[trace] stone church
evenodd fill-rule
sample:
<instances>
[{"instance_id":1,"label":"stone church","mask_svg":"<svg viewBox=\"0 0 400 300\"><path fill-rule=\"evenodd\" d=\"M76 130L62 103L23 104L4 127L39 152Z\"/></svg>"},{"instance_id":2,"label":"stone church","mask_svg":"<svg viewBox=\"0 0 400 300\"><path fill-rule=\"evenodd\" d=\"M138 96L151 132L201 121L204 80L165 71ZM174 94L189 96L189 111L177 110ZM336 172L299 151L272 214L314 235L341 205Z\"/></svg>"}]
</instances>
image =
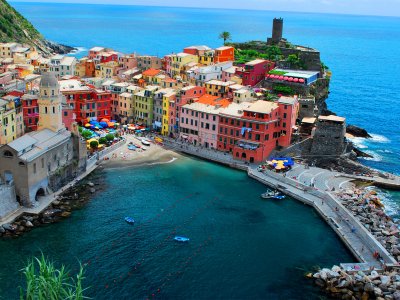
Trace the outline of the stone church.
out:
<instances>
[{"instance_id":1,"label":"stone church","mask_svg":"<svg viewBox=\"0 0 400 300\"><path fill-rule=\"evenodd\" d=\"M0 147L0 182L6 185L15 187L16 200L21 205L29 207L33 206L39 197L55 191L70 181L86 169L86 144L80 138L77 125L73 124L71 132L66 129L62 122L62 97L57 79L52 73L43 73L40 83L40 94L38 102L39 112L38 130L28 133L6 145Z\"/></svg>"}]
</instances>

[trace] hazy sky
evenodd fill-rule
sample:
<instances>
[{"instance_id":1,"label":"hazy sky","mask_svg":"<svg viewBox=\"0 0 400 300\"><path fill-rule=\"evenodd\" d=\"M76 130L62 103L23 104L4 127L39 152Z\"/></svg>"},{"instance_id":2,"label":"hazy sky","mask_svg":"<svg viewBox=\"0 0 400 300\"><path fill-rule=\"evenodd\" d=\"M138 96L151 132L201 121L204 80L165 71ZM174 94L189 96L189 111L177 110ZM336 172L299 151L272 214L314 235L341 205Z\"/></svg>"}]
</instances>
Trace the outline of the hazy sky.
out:
<instances>
[{"instance_id":1,"label":"hazy sky","mask_svg":"<svg viewBox=\"0 0 400 300\"><path fill-rule=\"evenodd\" d=\"M286 11L309 12L340 13L348 14L367 15L400 16L400 0L55 0L9 0L10 3L15 2L52 2L75 3L110 4L148 5L165 6L193 7L214 8L212 7L221 8L256 9Z\"/></svg>"}]
</instances>

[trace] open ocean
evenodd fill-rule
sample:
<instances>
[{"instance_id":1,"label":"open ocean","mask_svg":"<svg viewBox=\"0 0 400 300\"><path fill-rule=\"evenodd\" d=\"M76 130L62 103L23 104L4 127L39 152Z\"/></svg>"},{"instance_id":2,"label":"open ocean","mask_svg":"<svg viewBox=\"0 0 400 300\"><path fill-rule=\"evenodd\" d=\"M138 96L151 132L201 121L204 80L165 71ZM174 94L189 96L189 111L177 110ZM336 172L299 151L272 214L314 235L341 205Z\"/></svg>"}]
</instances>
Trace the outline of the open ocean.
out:
<instances>
[{"instance_id":1,"label":"open ocean","mask_svg":"<svg viewBox=\"0 0 400 300\"><path fill-rule=\"evenodd\" d=\"M109 170L101 173L107 185L87 206L62 223L34 230L17 240L0 242L0 294L6 299L15 299L17 295L14 287L20 280L18 272L27 256L43 251L58 261L70 265L91 260L87 276L91 297L99 299L144 299L153 295L160 299L312 299L318 297L318 290L302 278L302 274L314 265L329 266L336 263L354 260L334 233L311 209L289 199L279 203L262 201L258 196L266 189L242 173L209 163L191 159L184 159L173 164L120 170ZM284 17L284 35L291 43L314 47L321 51L322 60L333 72L328 103L329 109L347 118L347 122L364 128L374 136L370 140L356 139L355 144L375 157L363 162L375 168L400 174L400 95L397 90L400 78L399 50L400 46L400 18L237 10L42 3L12 3L47 39L81 48L81 56L92 46L106 46L125 53L151 54L160 56L182 50L185 46L205 44L211 47L221 46L222 41L217 38L220 31L229 31L234 41L263 40L270 36L273 17ZM384 191L386 196L384 200L390 214L399 218L400 193ZM142 223L155 217L155 222L146 224L143 230L128 236L131 229L123 222L123 217L130 213ZM169 240L171 233L177 226L180 234L191 236L190 245L176 245ZM190 200L177 201L175 207L169 208L170 203L190 196ZM133 269L139 261L143 267Z\"/></svg>"}]
</instances>

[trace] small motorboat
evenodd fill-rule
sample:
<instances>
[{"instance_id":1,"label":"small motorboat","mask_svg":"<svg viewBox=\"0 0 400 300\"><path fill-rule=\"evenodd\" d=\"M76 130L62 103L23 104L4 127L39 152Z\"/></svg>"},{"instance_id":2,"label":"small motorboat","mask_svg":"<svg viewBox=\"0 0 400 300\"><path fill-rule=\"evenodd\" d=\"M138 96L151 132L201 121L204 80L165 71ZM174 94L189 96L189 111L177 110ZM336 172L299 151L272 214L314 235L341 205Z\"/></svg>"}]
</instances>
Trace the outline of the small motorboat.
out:
<instances>
[{"instance_id":1,"label":"small motorboat","mask_svg":"<svg viewBox=\"0 0 400 300\"><path fill-rule=\"evenodd\" d=\"M149 141L145 139L141 139L141 143L146 146L150 146L150 142Z\"/></svg>"},{"instance_id":2,"label":"small motorboat","mask_svg":"<svg viewBox=\"0 0 400 300\"><path fill-rule=\"evenodd\" d=\"M272 191L269 191L265 193L261 194L261 197L265 199L284 199L285 197L285 195L276 190Z\"/></svg>"},{"instance_id":3,"label":"small motorboat","mask_svg":"<svg viewBox=\"0 0 400 300\"><path fill-rule=\"evenodd\" d=\"M125 221L130 224L134 224L135 222L135 220L133 218L129 217L125 217Z\"/></svg>"},{"instance_id":4,"label":"small motorboat","mask_svg":"<svg viewBox=\"0 0 400 300\"><path fill-rule=\"evenodd\" d=\"M138 148L137 147L133 145L128 145L128 149L134 151Z\"/></svg>"},{"instance_id":5,"label":"small motorboat","mask_svg":"<svg viewBox=\"0 0 400 300\"><path fill-rule=\"evenodd\" d=\"M175 236L174 239L175 241L182 242L188 242L190 239L186 237L180 236Z\"/></svg>"}]
</instances>

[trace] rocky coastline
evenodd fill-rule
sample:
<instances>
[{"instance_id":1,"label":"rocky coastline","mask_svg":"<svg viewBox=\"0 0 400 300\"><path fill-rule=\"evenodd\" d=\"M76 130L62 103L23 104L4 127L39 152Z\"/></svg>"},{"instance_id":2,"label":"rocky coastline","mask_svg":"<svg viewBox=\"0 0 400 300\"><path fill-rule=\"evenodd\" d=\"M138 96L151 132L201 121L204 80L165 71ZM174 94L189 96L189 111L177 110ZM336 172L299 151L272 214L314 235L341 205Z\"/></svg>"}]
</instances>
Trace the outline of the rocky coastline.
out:
<instances>
[{"instance_id":1,"label":"rocky coastline","mask_svg":"<svg viewBox=\"0 0 400 300\"><path fill-rule=\"evenodd\" d=\"M91 196L104 188L104 183L99 173L100 172L94 172L80 182L66 190L44 210L38 214L30 214L26 213L17 218L14 222L0 226L0 238L16 238L21 236L25 233L30 231L36 228L61 221L66 218L70 217L73 211L80 209L86 205L90 199Z\"/></svg>"},{"instance_id":2,"label":"rocky coastline","mask_svg":"<svg viewBox=\"0 0 400 300\"><path fill-rule=\"evenodd\" d=\"M332 297L340 299L359 299L400 300L400 277L399 268L382 264L382 270L374 270L371 268L368 270L357 270L357 265L349 271L335 265L330 269L325 268L313 274L309 273L307 277L314 279L315 284L320 287ZM398 228L399 224L386 214L376 191L369 188L355 188L357 189L341 192L336 195L341 202L374 236L397 261L400 261L400 247L399 243L400 233ZM378 254L376 259L379 260Z\"/></svg>"}]
</instances>

